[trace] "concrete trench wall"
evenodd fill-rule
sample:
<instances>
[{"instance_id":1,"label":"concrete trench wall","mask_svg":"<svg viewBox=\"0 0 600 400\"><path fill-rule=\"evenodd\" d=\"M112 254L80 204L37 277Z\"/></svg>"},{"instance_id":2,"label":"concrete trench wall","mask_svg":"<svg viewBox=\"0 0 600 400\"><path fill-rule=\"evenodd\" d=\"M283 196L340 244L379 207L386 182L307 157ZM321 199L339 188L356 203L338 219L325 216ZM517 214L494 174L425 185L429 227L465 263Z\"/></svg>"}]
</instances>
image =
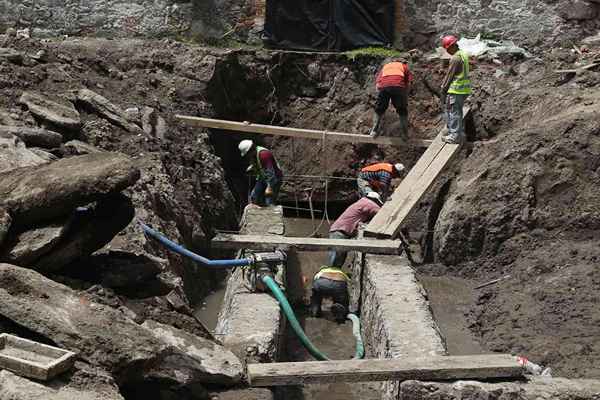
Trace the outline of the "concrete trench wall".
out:
<instances>
[{"instance_id":1,"label":"concrete trench wall","mask_svg":"<svg viewBox=\"0 0 600 400\"><path fill-rule=\"evenodd\" d=\"M269 362L279 361L285 329L285 322L277 302L273 297L266 293L254 293L249 290L241 269L237 268L228 278L226 291L214 334L220 342L246 363ZM264 208L247 207L244 212L240 226L241 233L249 234L280 235L284 234L283 210L281 206ZM236 392L235 398L241 398L245 400L260 399L273 399L273 391L266 389L249 389Z\"/></svg>"}]
</instances>

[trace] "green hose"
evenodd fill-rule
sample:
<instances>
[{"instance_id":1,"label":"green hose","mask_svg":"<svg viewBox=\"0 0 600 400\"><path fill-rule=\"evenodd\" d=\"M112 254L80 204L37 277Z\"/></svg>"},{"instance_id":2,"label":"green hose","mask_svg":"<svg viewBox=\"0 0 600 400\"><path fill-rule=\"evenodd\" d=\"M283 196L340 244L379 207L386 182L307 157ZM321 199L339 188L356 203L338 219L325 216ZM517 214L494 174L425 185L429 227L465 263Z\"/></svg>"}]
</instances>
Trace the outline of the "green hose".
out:
<instances>
[{"instance_id":1,"label":"green hose","mask_svg":"<svg viewBox=\"0 0 600 400\"><path fill-rule=\"evenodd\" d=\"M320 361L329 361L328 357L317 349L306 335L303 330L292 309L292 308L281 289L271 276L267 275L262 275L262 281L271 291L279 303L282 310L286 316L292 328L308 352L316 359Z\"/></svg>"},{"instance_id":2,"label":"green hose","mask_svg":"<svg viewBox=\"0 0 600 400\"><path fill-rule=\"evenodd\" d=\"M360 330L360 319L354 314L350 313L347 315L347 319L351 320L353 324L353 334L356 340L356 346L355 355L352 359L360 359L364 358L365 352Z\"/></svg>"}]
</instances>

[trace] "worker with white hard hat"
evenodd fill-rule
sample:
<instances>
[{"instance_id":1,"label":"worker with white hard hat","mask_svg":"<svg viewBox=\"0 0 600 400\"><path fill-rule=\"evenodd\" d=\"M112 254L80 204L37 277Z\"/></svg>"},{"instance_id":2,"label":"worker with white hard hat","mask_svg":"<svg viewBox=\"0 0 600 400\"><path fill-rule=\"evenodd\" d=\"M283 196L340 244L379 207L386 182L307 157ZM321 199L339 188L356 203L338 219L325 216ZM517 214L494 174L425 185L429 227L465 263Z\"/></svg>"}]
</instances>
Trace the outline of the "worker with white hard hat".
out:
<instances>
[{"instance_id":1,"label":"worker with white hard hat","mask_svg":"<svg viewBox=\"0 0 600 400\"><path fill-rule=\"evenodd\" d=\"M368 192L378 192L384 202L387 199L391 184L392 179L400 177L405 169L404 165L400 163L393 164L389 163L375 163L362 168L358 175L357 180L358 190L361 197L367 196Z\"/></svg>"},{"instance_id":2,"label":"worker with white hard hat","mask_svg":"<svg viewBox=\"0 0 600 400\"><path fill-rule=\"evenodd\" d=\"M249 202L261 206L265 205L267 206L272 205L276 202L283 179L283 174L272 152L267 148L257 145L251 140L243 140L237 145L241 155L249 164L247 171L256 176L256 183L249 197Z\"/></svg>"}]
</instances>

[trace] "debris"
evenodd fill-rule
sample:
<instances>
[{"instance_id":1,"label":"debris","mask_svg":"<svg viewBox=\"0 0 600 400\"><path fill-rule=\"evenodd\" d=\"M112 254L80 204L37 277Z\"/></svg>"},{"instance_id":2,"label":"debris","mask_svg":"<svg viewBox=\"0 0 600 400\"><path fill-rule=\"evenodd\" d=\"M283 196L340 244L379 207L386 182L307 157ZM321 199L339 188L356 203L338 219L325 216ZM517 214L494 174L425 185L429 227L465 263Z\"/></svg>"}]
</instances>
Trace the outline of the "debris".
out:
<instances>
[{"instance_id":1,"label":"debris","mask_svg":"<svg viewBox=\"0 0 600 400\"><path fill-rule=\"evenodd\" d=\"M5 333L0 335L0 367L13 372L18 375L45 381L49 380L73 367L76 354L72 352L55 347L46 345Z\"/></svg>"},{"instance_id":2,"label":"debris","mask_svg":"<svg viewBox=\"0 0 600 400\"><path fill-rule=\"evenodd\" d=\"M485 283L475 287L474 289L476 290L492 285L497 283L503 280L507 279L511 277L511 275L506 275L502 277Z\"/></svg>"}]
</instances>

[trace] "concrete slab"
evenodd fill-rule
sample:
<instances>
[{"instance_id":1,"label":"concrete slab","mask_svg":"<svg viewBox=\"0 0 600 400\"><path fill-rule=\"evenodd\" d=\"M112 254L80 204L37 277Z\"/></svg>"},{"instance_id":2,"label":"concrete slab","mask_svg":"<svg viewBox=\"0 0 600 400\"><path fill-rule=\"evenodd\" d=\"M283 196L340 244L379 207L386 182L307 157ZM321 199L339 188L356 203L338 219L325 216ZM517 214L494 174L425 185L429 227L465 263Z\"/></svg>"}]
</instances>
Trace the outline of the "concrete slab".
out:
<instances>
[{"instance_id":1,"label":"concrete slab","mask_svg":"<svg viewBox=\"0 0 600 400\"><path fill-rule=\"evenodd\" d=\"M363 336L368 351L367 358L404 358L446 355L446 347L442 336L432 316L426 293L416 278L414 271L405 256L383 256L365 255L362 267L362 289L360 305ZM399 382L386 382L383 386L382 399L397 399L399 392Z\"/></svg>"}]
</instances>

